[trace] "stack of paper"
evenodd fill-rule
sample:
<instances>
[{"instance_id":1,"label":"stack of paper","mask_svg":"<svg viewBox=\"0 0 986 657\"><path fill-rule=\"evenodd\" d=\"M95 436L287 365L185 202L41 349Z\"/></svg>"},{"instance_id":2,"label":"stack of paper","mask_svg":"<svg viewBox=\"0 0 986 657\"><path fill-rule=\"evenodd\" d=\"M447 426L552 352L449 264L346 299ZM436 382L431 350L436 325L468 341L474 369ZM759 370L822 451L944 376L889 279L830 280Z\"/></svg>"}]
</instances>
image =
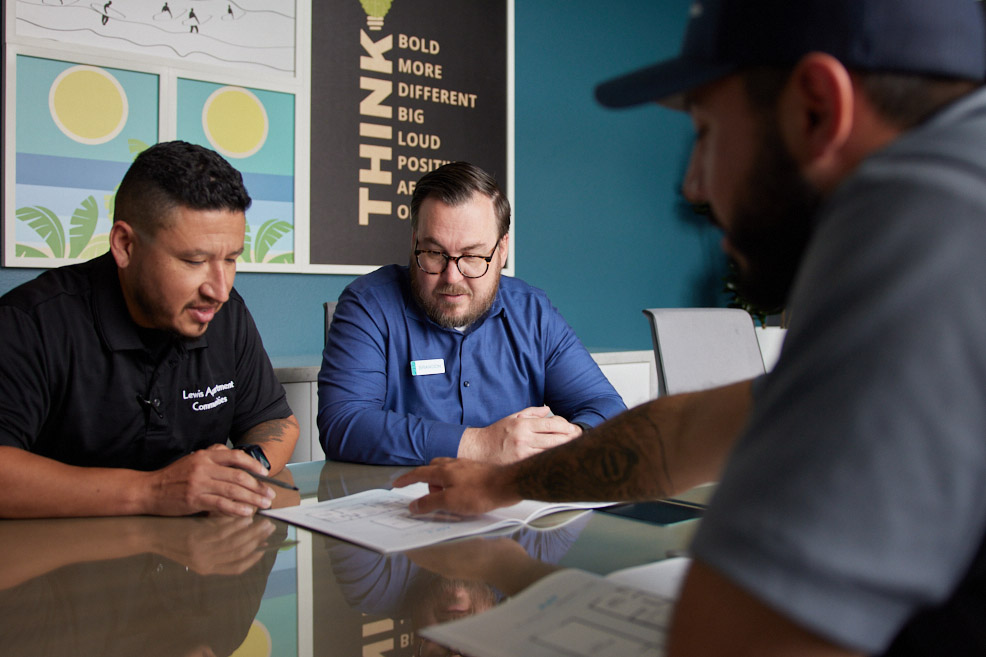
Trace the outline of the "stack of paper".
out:
<instances>
[{"instance_id":1,"label":"stack of paper","mask_svg":"<svg viewBox=\"0 0 986 657\"><path fill-rule=\"evenodd\" d=\"M579 570L567 569L550 574L500 606L477 615L420 630L419 634L429 640L473 657L619 657L661 657L665 651L665 638L672 610L690 562L688 558L677 558L616 572L605 578Z\"/></svg>"},{"instance_id":2,"label":"stack of paper","mask_svg":"<svg viewBox=\"0 0 986 657\"><path fill-rule=\"evenodd\" d=\"M428 493L428 484L420 483L400 489L377 489L314 504L261 511L265 515L348 541L381 552L404 551L433 544L441 541L524 525L551 514L574 510L584 511L607 505L606 503L568 503L560 504L526 501L482 515L465 517L442 512L413 516L408 509L409 502ZM569 516L564 519L569 521L578 516Z\"/></svg>"}]
</instances>

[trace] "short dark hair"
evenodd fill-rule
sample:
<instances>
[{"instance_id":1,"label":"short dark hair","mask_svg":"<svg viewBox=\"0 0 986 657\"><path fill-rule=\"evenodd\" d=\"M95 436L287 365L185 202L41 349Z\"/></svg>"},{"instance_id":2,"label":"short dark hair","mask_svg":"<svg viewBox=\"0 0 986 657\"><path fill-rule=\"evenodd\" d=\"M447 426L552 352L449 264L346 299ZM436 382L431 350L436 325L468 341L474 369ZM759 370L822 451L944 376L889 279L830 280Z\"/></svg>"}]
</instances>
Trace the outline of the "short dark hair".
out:
<instances>
[{"instance_id":1,"label":"short dark hair","mask_svg":"<svg viewBox=\"0 0 986 657\"><path fill-rule=\"evenodd\" d=\"M906 74L869 72L858 74L864 92L881 115L899 128L906 129L917 125L945 106L975 89L980 83L963 79Z\"/></svg>"},{"instance_id":2,"label":"short dark hair","mask_svg":"<svg viewBox=\"0 0 986 657\"><path fill-rule=\"evenodd\" d=\"M410 218L412 230L417 231L419 209L423 201L429 197L434 197L449 206L456 207L468 201L476 191L493 200L499 239L508 234L510 226L511 210L509 202L493 177L482 169L472 164L460 161L446 164L426 174L417 182L412 197L410 209Z\"/></svg>"},{"instance_id":3,"label":"short dark hair","mask_svg":"<svg viewBox=\"0 0 986 657\"><path fill-rule=\"evenodd\" d=\"M858 81L866 96L883 119L900 129L909 129L919 124L938 110L976 88L979 83L969 80L920 74L867 71L850 71ZM793 71L793 67L779 66L759 66L745 69L741 74L747 95L754 107L761 110L775 108L780 94Z\"/></svg>"},{"instance_id":4,"label":"short dark hair","mask_svg":"<svg viewBox=\"0 0 986 657\"><path fill-rule=\"evenodd\" d=\"M121 182L114 203L114 221L124 221L152 236L164 225L177 206L200 210L225 210L246 212L252 201L244 186L241 174L216 152L201 146L181 141L168 141L151 146L137 156Z\"/></svg>"}]
</instances>

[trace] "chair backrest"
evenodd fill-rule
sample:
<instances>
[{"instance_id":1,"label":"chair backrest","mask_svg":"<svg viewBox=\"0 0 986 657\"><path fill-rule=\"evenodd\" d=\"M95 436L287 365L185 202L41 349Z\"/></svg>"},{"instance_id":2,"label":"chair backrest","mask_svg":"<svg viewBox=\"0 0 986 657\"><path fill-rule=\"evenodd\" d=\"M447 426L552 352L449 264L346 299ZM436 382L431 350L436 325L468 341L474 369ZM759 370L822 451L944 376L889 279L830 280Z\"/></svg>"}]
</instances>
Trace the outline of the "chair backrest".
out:
<instances>
[{"instance_id":1,"label":"chair backrest","mask_svg":"<svg viewBox=\"0 0 986 657\"><path fill-rule=\"evenodd\" d=\"M337 303L334 301L323 302L324 316L324 338L323 345L327 342L328 335L330 326L332 322Z\"/></svg>"},{"instance_id":2,"label":"chair backrest","mask_svg":"<svg viewBox=\"0 0 986 657\"><path fill-rule=\"evenodd\" d=\"M764 365L752 317L743 309L723 308L652 308L643 310L651 324L658 378L658 395L661 396L710 388L754 377L765 372Z\"/></svg>"}]
</instances>

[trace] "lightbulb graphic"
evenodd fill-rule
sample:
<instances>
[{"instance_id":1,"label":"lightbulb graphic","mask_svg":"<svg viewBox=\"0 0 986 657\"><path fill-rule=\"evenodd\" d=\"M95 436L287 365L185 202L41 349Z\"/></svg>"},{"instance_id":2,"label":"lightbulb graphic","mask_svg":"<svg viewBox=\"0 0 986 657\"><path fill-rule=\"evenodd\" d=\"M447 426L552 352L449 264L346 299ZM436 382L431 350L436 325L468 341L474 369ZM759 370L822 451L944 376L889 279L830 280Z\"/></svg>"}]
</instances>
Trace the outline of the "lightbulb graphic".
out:
<instances>
[{"instance_id":1,"label":"lightbulb graphic","mask_svg":"<svg viewBox=\"0 0 986 657\"><path fill-rule=\"evenodd\" d=\"M391 7L393 0L360 0L360 3L367 15L367 25L369 30L374 31L378 31L382 29L384 22L384 18Z\"/></svg>"}]
</instances>

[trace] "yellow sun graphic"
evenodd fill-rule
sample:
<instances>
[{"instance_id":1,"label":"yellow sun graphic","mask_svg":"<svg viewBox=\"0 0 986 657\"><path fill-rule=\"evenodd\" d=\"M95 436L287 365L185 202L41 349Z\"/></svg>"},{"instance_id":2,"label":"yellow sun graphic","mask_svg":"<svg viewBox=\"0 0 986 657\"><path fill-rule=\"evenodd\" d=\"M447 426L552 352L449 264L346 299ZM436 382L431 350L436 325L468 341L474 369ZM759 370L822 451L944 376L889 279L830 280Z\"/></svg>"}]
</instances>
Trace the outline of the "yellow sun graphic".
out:
<instances>
[{"instance_id":1,"label":"yellow sun graphic","mask_svg":"<svg viewBox=\"0 0 986 657\"><path fill-rule=\"evenodd\" d=\"M242 644L232 653L231 657L270 657L272 653L272 643L269 631L261 621L255 619L252 624Z\"/></svg>"},{"instance_id":2,"label":"yellow sun graphic","mask_svg":"<svg viewBox=\"0 0 986 657\"><path fill-rule=\"evenodd\" d=\"M225 156L233 158L246 158L258 152L267 139L269 126L267 114L262 102L249 90L239 87L226 86L214 91L205 102L202 115L202 124L206 137L214 148Z\"/></svg>"},{"instance_id":3,"label":"yellow sun graphic","mask_svg":"<svg viewBox=\"0 0 986 657\"><path fill-rule=\"evenodd\" d=\"M116 137L122 130L128 118L128 103L126 94L118 79L102 68L80 65L68 68L55 79L49 90L49 111L57 127L69 138L84 144L93 145L105 143Z\"/></svg>"}]
</instances>

